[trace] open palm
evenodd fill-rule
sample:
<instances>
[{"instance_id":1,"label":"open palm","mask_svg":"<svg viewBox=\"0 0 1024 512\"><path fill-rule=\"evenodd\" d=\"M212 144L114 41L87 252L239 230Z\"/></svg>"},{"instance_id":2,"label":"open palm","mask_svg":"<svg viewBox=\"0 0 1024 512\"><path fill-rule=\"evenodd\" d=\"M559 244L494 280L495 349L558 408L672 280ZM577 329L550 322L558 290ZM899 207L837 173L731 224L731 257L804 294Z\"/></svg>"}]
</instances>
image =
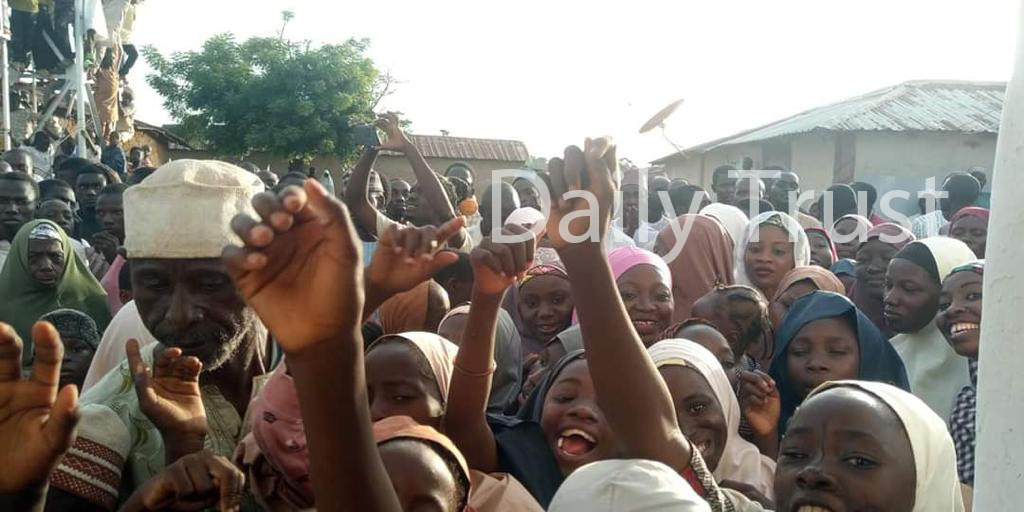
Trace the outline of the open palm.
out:
<instances>
[{"instance_id":1,"label":"open palm","mask_svg":"<svg viewBox=\"0 0 1024 512\"><path fill-rule=\"evenodd\" d=\"M286 352L294 352L359 326L363 299L361 257L347 209L341 202L331 196L314 180L307 180L304 190L289 186L279 194L263 193L253 198L253 205L260 217L259 221L241 213L232 222L232 227L244 242L245 247L231 246L225 248L224 257L233 280L246 302L255 310Z\"/></svg>"},{"instance_id":2,"label":"open palm","mask_svg":"<svg viewBox=\"0 0 1024 512\"><path fill-rule=\"evenodd\" d=\"M140 409L163 434L172 433L183 435L205 436L208 430L206 415L200 392L199 375L202 370L202 364L196 357L184 356L179 348L166 348L156 355L152 371L146 366L141 357L137 341L131 338L126 345L127 358L139 401Z\"/></svg>"},{"instance_id":3,"label":"open palm","mask_svg":"<svg viewBox=\"0 0 1024 512\"><path fill-rule=\"evenodd\" d=\"M74 427L77 421L77 392L75 386L67 386L58 393L58 386L63 348L56 330L49 323L39 323L33 329L35 353L32 375L27 380L21 377L22 343L8 324L0 324L0 468L0 494L11 494L43 485L56 466L60 457L70 446L74 437Z\"/></svg>"},{"instance_id":4,"label":"open palm","mask_svg":"<svg viewBox=\"0 0 1024 512\"><path fill-rule=\"evenodd\" d=\"M616 187L613 177L617 167L615 146L606 138L587 139L583 151L573 145L565 150L564 159L553 159L549 165L548 186L551 196L551 209L547 224L547 235L554 248L561 249L578 242L584 237L590 242L593 233L603 240L610 221ZM575 196L582 192L581 196L565 198L566 193Z\"/></svg>"}]
</instances>

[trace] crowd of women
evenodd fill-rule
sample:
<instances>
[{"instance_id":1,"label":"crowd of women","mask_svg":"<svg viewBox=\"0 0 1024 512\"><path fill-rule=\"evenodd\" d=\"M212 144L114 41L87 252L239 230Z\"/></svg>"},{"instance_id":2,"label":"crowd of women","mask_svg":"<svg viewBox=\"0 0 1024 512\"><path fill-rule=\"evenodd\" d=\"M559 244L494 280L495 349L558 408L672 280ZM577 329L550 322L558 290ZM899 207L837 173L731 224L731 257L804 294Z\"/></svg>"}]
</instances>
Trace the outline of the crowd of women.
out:
<instances>
[{"instance_id":1,"label":"crowd of women","mask_svg":"<svg viewBox=\"0 0 1024 512\"><path fill-rule=\"evenodd\" d=\"M117 393L139 394L133 403L107 403L117 415L134 406L132 445L198 425L212 430L223 414L209 409L210 372L185 344L155 351L165 332L115 334L104 292L60 225L45 219L25 223L14 236L1 279L1 310L0 343L0 498L11 511L45 506L48 492L83 496L82 508L140 510L200 508L290 510L588 511L592 510L797 511L883 510L925 512L970 510L974 470L975 408L987 210L971 206L950 212L946 235L920 239L898 224L848 214L827 228L808 227L782 210L752 216L721 198L660 223L651 252L630 241L640 227L613 221L617 191L615 147L606 139L593 139L553 160L543 179L550 193L550 216L537 212L538 191L525 179L506 187L513 206L480 204L480 226L455 213L474 213L472 171L451 180L433 174L392 119L385 119L386 149L405 152L420 179L411 191L387 190L404 204L391 206L372 167L377 148L370 148L345 182L340 202L315 181L249 196L230 226L240 243L224 248L222 263L237 295L269 332L268 353L284 352L238 415L245 419L230 458L210 448L209 438L188 450L166 438L143 481L118 476L103 487L107 446L96 437L74 439L77 397L86 369L99 380L82 398L91 408ZM170 164L146 178L157 184L201 179ZM119 348L89 364L99 334ZM596 197L596 211L582 196L567 200L564 193L584 190ZM120 264L143 260L130 246ZM247 172L234 168L217 171L233 179ZM133 272L126 288L150 278ZM131 301L117 315L139 314ZM492 218L506 239L491 236ZM839 249L832 239L857 237Z\"/></svg>"}]
</instances>

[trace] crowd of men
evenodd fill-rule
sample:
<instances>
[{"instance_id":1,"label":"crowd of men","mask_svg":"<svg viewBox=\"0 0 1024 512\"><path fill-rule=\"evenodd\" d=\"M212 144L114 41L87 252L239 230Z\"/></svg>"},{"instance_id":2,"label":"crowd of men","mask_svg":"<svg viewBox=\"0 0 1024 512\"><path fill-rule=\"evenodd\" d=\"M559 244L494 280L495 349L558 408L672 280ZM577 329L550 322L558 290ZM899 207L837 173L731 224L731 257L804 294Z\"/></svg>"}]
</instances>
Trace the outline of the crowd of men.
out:
<instances>
[{"instance_id":1,"label":"crowd of men","mask_svg":"<svg viewBox=\"0 0 1024 512\"><path fill-rule=\"evenodd\" d=\"M379 147L367 147L338 184L297 170L282 177L250 164L184 159L149 168L144 151L133 149L122 169L72 156L52 162L52 175L40 175L32 152L9 151L0 165L0 462L0 507L4 510L300 510L589 511L593 510L794 511L886 510L932 512L969 510L974 482L974 411L988 210L980 206L985 173L955 171L944 179L940 207L901 225L879 216L876 190L868 183L833 184L810 205L791 204L802 188L797 171L781 169L767 180L750 172L754 162L714 170L711 191L660 172L619 171L616 147L604 138L569 147L542 172L508 182L487 180L465 164L436 173L389 113L376 124L387 137ZM415 176L413 184L373 170L380 150L404 154Z\"/></svg>"}]
</instances>

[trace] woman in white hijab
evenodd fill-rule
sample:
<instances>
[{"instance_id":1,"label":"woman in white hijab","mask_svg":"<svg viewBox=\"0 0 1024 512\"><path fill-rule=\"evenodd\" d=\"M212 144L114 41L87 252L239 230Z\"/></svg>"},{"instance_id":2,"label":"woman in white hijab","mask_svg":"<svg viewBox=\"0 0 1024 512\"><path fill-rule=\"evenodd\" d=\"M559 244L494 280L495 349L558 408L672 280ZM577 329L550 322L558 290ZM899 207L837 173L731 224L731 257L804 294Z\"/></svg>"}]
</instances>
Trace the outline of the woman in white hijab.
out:
<instances>
[{"instance_id":1,"label":"woman in white hijab","mask_svg":"<svg viewBox=\"0 0 1024 512\"><path fill-rule=\"evenodd\" d=\"M675 470L660 462L638 459L614 459L594 462L579 468L569 475L559 488L548 508L548 512L618 512L635 511L712 512L710 507Z\"/></svg>"},{"instance_id":2,"label":"woman in white hijab","mask_svg":"<svg viewBox=\"0 0 1024 512\"><path fill-rule=\"evenodd\" d=\"M967 359L955 353L934 321L937 311L942 279L956 267L977 259L969 247L959 240L945 237L935 237L916 241L904 246L890 261L886 276L884 316L888 326L897 333L890 341L904 362L912 392L930 406L944 421L948 421L957 393L971 382Z\"/></svg>"},{"instance_id":3,"label":"woman in white hijab","mask_svg":"<svg viewBox=\"0 0 1024 512\"><path fill-rule=\"evenodd\" d=\"M757 289L769 299L775 296L776 288L788 272L794 268L810 265L810 246L805 232L798 222L786 213L770 211L760 214L752 219L743 232L734 255L735 259L734 271L736 284L748 285Z\"/></svg>"},{"instance_id":4,"label":"woman in white hijab","mask_svg":"<svg viewBox=\"0 0 1024 512\"><path fill-rule=\"evenodd\" d=\"M741 437L738 431L741 419L738 400L718 359L701 345L687 339L668 339L656 343L648 349L650 357L666 382L676 408L677 418L684 433L697 447L706 446L708 453L702 453L717 482L732 481L748 485L769 498L773 496L775 462L761 454L757 447ZM684 383L686 376L668 373L688 368L701 376L704 382ZM717 404L707 404L709 390ZM703 422L703 415L715 416Z\"/></svg>"},{"instance_id":5,"label":"woman in white hijab","mask_svg":"<svg viewBox=\"0 0 1024 512\"><path fill-rule=\"evenodd\" d=\"M793 510L797 504L816 510L888 510L896 512L962 512L964 508L957 472L954 446L945 424L924 402L909 393L887 384L862 381L837 381L823 384L814 390L793 416L781 446L775 486L778 510Z\"/></svg>"},{"instance_id":6,"label":"woman in white hijab","mask_svg":"<svg viewBox=\"0 0 1024 512\"><path fill-rule=\"evenodd\" d=\"M730 236L735 248L738 244L747 226L750 222L746 213L734 206L721 203L713 203L700 210L701 214L709 216L715 219L723 226Z\"/></svg>"}]
</instances>

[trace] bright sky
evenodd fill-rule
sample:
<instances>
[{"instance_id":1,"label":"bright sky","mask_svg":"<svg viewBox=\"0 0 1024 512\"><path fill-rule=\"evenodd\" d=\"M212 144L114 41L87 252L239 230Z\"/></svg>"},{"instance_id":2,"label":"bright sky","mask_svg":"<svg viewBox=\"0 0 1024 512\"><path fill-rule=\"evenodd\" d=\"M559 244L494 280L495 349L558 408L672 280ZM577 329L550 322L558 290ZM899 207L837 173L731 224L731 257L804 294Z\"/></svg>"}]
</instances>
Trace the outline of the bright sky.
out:
<instances>
[{"instance_id":1,"label":"bright sky","mask_svg":"<svg viewBox=\"0 0 1024 512\"><path fill-rule=\"evenodd\" d=\"M1009 0L918 0L838 2L815 0L588 1L562 0L499 2L475 0L396 1L278 0L147 0L140 6L134 39L137 45L151 44L164 52L198 48L210 35L230 30L240 37L278 34L283 9L296 11L285 36L317 42L337 42L353 36L371 39L370 55L380 69L388 70L404 83L381 107L405 112L416 133L438 134L443 128L455 136L519 139L525 142L532 155L549 157L590 135L613 135L619 144L619 154L640 163L674 152L657 132L639 136L637 129L666 103L685 97L684 105L667 123L668 136L685 147L763 124L807 109L912 79L1008 80L1011 70L1017 21L1016 2ZM149 69L142 62L133 72L140 120L155 124L171 123L157 94L140 82Z\"/></svg>"}]
</instances>

